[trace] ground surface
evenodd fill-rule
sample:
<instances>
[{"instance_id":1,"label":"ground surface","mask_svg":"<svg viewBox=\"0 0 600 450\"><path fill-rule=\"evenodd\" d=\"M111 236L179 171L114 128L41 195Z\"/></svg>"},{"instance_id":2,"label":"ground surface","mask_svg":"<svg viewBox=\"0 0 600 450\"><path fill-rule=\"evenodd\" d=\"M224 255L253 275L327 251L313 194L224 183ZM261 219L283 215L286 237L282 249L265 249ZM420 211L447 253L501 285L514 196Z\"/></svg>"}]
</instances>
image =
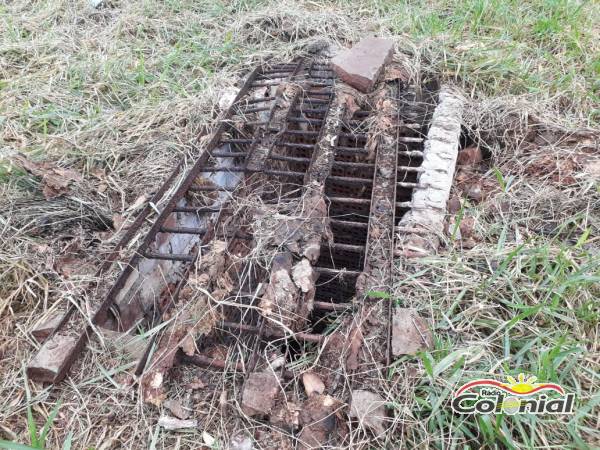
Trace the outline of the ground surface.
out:
<instances>
[{"instance_id":1,"label":"ground surface","mask_svg":"<svg viewBox=\"0 0 600 450\"><path fill-rule=\"evenodd\" d=\"M198 154L197 139L218 110L218 98L257 62L272 55L284 59L328 40L344 46L368 31L395 38L413 73L430 70L462 89L467 98L466 131L491 159L475 166L462 166L457 174L456 199L446 242L439 255L399 268L413 274L393 290L399 303L417 308L433 325L436 348L418 357L398 359L380 388L404 432L394 441L361 437L354 448L412 447L589 448L599 445L599 255L600 199L598 149L600 46L598 41L600 16L597 2L535 0L531 1L330 2L254 1L206 2L173 0L166 2L106 2L96 9L82 1L11 2L0 6L0 351L0 438L30 444L27 414L38 431L58 403L58 413L48 436L47 448L59 448L72 436L74 448L195 448L202 442L225 449L232 434L258 426L235 420L235 402L220 395L229 378L216 374L210 381L214 395L196 400L200 432L168 433L156 425L161 411L140 404L133 390L125 386L117 356L95 341L68 381L53 389L24 381L23 366L37 346L27 332L45 314L76 297L92 276L100 252L114 245L114 230L146 200L140 196L163 180L178 157ZM559 384L579 397L575 415L562 417L508 416L456 417L447 405L455 387L475 377L514 375L522 371ZM34 161L50 161L56 165L39 167L44 180L11 163L18 151Z\"/></svg>"}]
</instances>

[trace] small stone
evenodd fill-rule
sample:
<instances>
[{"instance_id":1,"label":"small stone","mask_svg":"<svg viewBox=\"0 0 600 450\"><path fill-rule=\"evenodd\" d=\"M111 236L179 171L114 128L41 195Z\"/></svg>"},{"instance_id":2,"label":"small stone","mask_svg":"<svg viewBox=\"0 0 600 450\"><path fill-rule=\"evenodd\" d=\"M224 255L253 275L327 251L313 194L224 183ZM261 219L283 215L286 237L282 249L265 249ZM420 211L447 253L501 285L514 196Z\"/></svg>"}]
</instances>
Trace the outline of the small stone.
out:
<instances>
[{"instance_id":1,"label":"small stone","mask_svg":"<svg viewBox=\"0 0 600 450\"><path fill-rule=\"evenodd\" d=\"M252 440L248 435L244 434L238 434L233 436L229 443L228 450L253 450L253 444Z\"/></svg>"},{"instance_id":2,"label":"small stone","mask_svg":"<svg viewBox=\"0 0 600 450\"><path fill-rule=\"evenodd\" d=\"M474 184L469 187L466 193L467 197L472 200L476 202L480 202L483 198L483 195L481 187L477 184Z\"/></svg>"},{"instance_id":3,"label":"small stone","mask_svg":"<svg viewBox=\"0 0 600 450\"><path fill-rule=\"evenodd\" d=\"M371 92L385 65L390 62L393 55L394 47L393 41L388 39L369 37L362 40L355 45L350 49L344 50L333 58L332 63L335 72L344 82L361 91L366 93Z\"/></svg>"},{"instance_id":4,"label":"small stone","mask_svg":"<svg viewBox=\"0 0 600 450\"><path fill-rule=\"evenodd\" d=\"M198 428L198 423L196 419L181 420L173 417L165 416L161 416L158 421L158 425L162 427L166 430L175 430L191 428Z\"/></svg>"},{"instance_id":5,"label":"small stone","mask_svg":"<svg viewBox=\"0 0 600 450\"><path fill-rule=\"evenodd\" d=\"M460 199L456 196L452 196L448 201L447 206L447 210L449 214L456 214L461 208L461 204Z\"/></svg>"},{"instance_id":6,"label":"small stone","mask_svg":"<svg viewBox=\"0 0 600 450\"><path fill-rule=\"evenodd\" d=\"M268 415L274 406L274 401L279 389L279 385L277 377L272 372L256 373L251 373L244 385L242 397L242 409L244 413L250 416L263 415Z\"/></svg>"},{"instance_id":7,"label":"small stone","mask_svg":"<svg viewBox=\"0 0 600 450\"><path fill-rule=\"evenodd\" d=\"M189 415L189 412L185 410L179 400L174 400L170 399L165 402L164 405L174 416L180 419L187 419Z\"/></svg>"},{"instance_id":8,"label":"small stone","mask_svg":"<svg viewBox=\"0 0 600 450\"><path fill-rule=\"evenodd\" d=\"M321 394L325 391L325 386L323 382L319 376L312 372L306 372L302 375L302 379L307 396L311 396L315 394Z\"/></svg>"}]
</instances>

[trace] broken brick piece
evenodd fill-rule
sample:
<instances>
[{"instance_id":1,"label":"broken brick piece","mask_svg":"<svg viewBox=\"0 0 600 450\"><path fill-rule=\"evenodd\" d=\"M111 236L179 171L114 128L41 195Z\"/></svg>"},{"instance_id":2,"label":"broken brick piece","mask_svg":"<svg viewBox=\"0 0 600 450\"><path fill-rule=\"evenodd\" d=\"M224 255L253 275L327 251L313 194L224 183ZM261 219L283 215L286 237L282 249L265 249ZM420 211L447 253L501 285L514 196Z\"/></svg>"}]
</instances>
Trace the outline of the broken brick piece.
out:
<instances>
[{"instance_id":1,"label":"broken brick piece","mask_svg":"<svg viewBox=\"0 0 600 450\"><path fill-rule=\"evenodd\" d=\"M272 372L256 373L251 373L244 385L242 397L242 409L244 413L250 416L263 415L268 415L271 411L274 405L274 401L279 389L279 385L277 377Z\"/></svg>"},{"instance_id":2,"label":"broken brick piece","mask_svg":"<svg viewBox=\"0 0 600 450\"><path fill-rule=\"evenodd\" d=\"M61 370L72 354L77 344L77 336L69 336L56 334L47 339L38 352L30 362L27 367L27 375L32 379L39 382L55 382Z\"/></svg>"},{"instance_id":3,"label":"broken brick piece","mask_svg":"<svg viewBox=\"0 0 600 450\"><path fill-rule=\"evenodd\" d=\"M392 40L380 38L370 37L361 40L350 49L344 50L333 58L332 63L333 68L336 73L344 82L361 91L367 93L372 90L384 67L392 59L394 48L394 44Z\"/></svg>"}]
</instances>

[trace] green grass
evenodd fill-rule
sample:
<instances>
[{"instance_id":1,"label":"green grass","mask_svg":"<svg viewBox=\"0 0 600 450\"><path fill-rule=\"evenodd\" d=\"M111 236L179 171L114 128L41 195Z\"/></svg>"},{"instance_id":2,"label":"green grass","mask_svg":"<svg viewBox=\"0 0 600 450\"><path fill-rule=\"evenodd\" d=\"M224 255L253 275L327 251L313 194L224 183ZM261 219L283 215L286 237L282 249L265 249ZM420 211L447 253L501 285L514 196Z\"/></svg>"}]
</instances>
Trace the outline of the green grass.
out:
<instances>
[{"instance_id":1,"label":"green grass","mask_svg":"<svg viewBox=\"0 0 600 450\"><path fill-rule=\"evenodd\" d=\"M571 112L591 122L598 122L600 91L600 47L597 36L600 8L597 2L562 0L485 0L445 1L421 2L384 2L380 8L381 18L389 23L393 32L405 33L426 50L425 54L440 72L463 83L469 91L477 91L492 96L531 94L535 97L552 98L562 113Z\"/></svg>"}]
</instances>

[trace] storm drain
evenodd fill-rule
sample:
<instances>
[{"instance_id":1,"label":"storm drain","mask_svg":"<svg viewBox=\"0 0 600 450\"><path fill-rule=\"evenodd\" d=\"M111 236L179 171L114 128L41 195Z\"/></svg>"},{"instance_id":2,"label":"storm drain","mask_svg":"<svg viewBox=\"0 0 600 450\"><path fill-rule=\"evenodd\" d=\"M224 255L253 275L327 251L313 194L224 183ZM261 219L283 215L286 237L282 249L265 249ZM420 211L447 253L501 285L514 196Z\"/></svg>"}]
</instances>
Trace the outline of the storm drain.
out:
<instances>
[{"instance_id":1,"label":"storm drain","mask_svg":"<svg viewBox=\"0 0 600 450\"><path fill-rule=\"evenodd\" d=\"M141 243L107 292L98 285L86 306L96 327L121 332L151 329L170 319L162 334L154 334L137 366L146 400L158 404L165 397L163 382L173 364L190 363L219 370L230 369L249 375L263 368L271 353L284 357L277 366L280 377L294 377L292 362L308 348L330 347L337 328L345 324L350 331L357 318L376 310L381 328L382 351L364 364L385 367L391 357L391 301L380 300L393 284L393 255L404 232L415 228L403 224L411 208L427 156L425 144L438 94L436 84L408 85L398 79L382 82L371 96L358 94L338 81L328 60L302 59L289 63L266 64L253 71L220 121L202 155L185 174L181 164L155 194L98 273L104 273L136 235ZM80 308L72 308L29 365L28 376L39 381L60 382L93 332ZM238 355L234 364L212 351L215 346L235 346ZM245 399L251 414L265 415L269 412ZM200 319L200 312L212 304L217 313ZM158 204L163 205L155 219L148 219Z\"/></svg>"}]
</instances>

